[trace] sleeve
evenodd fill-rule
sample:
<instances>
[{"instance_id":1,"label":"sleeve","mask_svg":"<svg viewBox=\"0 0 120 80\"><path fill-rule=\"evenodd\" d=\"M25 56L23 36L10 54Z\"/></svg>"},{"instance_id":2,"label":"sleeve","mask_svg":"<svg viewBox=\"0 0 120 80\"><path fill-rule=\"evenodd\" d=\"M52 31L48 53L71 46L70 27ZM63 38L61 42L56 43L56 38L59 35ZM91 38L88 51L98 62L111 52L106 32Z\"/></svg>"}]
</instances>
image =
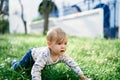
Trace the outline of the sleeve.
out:
<instances>
[{"instance_id":1,"label":"sleeve","mask_svg":"<svg viewBox=\"0 0 120 80\"><path fill-rule=\"evenodd\" d=\"M75 73L79 75L82 74L83 74L83 73L79 66L72 58L67 55L64 55L62 58L62 62L66 63L66 65L70 67Z\"/></svg>"},{"instance_id":2,"label":"sleeve","mask_svg":"<svg viewBox=\"0 0 120 80\"><path fill-rule=\"evenodd\" d=\"M46 63L44 56L39 56L39 58L37 58L37 59L33 65L31 72L32 78L32 80L42 80L41 77L41 71L44 67Z\"/></svg>"}]
</instances>

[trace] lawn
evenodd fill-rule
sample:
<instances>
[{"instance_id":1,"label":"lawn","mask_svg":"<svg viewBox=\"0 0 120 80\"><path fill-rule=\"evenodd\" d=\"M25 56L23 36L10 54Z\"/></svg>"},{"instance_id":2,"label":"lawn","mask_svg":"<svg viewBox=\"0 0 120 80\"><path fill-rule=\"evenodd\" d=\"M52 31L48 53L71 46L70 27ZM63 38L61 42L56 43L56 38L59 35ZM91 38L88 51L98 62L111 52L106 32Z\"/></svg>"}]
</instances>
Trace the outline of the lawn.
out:
<instances>
[{"instance_id":1,"label":"lawn","mask_svg":"<svg viewBox=\"0 0 120 80\"><path fill-rule=\"evenodd\" d=\"M69 37L67 49L67 54L69 54L79 65L82 70L86 76L92 78L92 80L120 80L120 39L98 39L81 38L75 37ZM24 70L17 72L13 71L10 69L11 65L10 63L13 59L17 59L17 60L21 59L21 58L27 50L31 48L36 47L46 46L46 41L45 36L39 35L14 35L7 34L3 35L0 35L0 80L29 80L31 79L31 75L25 71ZM61 63L54 65L45 67L45 68L42 72L42 76L43 80L79 80L78 76L69 68L64 64L62 63Z\"/></svg>"}]
</instances>

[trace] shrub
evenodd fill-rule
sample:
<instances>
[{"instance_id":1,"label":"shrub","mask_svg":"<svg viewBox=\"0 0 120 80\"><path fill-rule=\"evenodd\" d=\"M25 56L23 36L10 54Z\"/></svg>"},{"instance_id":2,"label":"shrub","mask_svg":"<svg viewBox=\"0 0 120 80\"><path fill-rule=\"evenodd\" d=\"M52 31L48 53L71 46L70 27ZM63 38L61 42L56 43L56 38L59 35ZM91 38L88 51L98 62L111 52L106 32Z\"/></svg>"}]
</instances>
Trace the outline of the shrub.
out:
<instances>
[{"instance_id":1,"label":"shrub","mask_svg":"<svg viewBox=\"0 0 120 80\"><path fill-rule=\"evenodd\" d=\"M3 33L8 33L9 31L9 24L8 20L0 20L0 33L5 34Z\"/></svg>"}]
</instances>

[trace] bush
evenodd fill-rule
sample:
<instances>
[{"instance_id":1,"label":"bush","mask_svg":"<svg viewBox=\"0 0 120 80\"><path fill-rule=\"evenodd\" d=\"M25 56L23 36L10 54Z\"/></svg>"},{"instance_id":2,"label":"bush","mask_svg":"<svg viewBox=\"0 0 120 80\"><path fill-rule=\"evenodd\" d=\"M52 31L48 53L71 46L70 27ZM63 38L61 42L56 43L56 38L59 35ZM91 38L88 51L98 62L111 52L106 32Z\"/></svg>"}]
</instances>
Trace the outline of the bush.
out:
<instances>
[{"instance_id":1,"label":"bush","mask_svg":"<svg viewBox=\"0 0 120 80\"><path fill-rule=\"evenodd\" d=\"M2 34L10 32L9 31L9 24L8 20L0 20L0 33Z\"/></svg>"}]
</instances>

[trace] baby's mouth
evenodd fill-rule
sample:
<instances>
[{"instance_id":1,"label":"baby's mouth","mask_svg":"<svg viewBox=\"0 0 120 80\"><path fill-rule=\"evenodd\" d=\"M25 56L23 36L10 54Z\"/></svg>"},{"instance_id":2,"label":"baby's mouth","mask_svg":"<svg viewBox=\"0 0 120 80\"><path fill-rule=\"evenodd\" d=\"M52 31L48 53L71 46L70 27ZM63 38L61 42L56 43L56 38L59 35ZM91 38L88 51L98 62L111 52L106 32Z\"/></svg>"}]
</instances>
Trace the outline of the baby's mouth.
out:
<instances>
[{"instance_id":1,"label":"baby's mouth","mask_svg":"<svg viewBox=\"0 0 120 80\"><path fill-rule=\"evenodd\" d=\"M60 52L65 52L65 50L61 50Z\"/></svg>"}]
</instances>

